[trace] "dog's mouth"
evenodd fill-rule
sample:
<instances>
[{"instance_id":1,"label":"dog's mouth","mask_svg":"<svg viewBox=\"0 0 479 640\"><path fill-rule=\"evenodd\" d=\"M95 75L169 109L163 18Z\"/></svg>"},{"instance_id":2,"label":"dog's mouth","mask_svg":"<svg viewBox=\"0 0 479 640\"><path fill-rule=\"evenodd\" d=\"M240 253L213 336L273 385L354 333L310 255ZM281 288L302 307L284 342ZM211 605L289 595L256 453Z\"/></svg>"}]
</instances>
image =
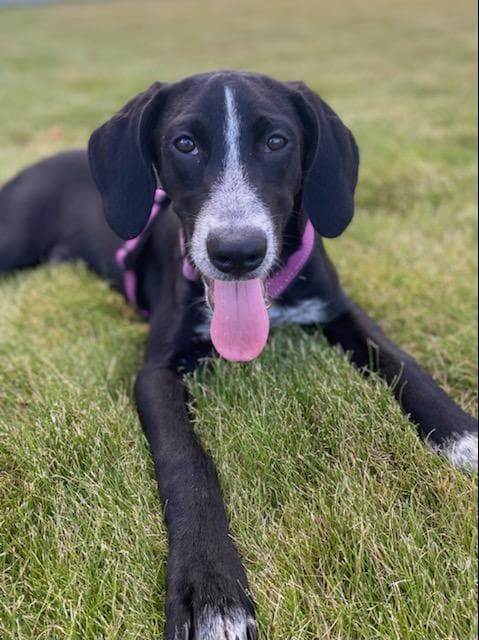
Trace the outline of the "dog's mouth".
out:
<instances>
[{"instance_id":1,"label":"dog's mouth","mask_svg":"<svg viewBox=\"0 0 479 640\"><path fill-rule=\"evenodd\" d=\"M234 280L228 281L207 279L207 299L213 312L210 331L212 343L220 355L227 360L246 362L257 358L263 350L267 342L269 331L268 301L264 281L259 278L247 280Z\"/></svg>"}]
</instances>

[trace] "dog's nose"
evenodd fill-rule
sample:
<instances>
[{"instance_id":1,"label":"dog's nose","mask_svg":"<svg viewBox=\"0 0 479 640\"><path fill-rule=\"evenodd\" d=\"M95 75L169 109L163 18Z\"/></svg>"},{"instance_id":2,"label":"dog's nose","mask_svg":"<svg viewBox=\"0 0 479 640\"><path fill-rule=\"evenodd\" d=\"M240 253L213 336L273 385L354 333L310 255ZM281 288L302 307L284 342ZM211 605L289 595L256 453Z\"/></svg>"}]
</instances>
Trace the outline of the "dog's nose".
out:
<instances>
[{"instance_id":1,"label":"dog's nose","mask_svg":"<svg viewBox=\"0 0 479 640\"><path fill-rule=\"evenodd\" d=\"M251 231L249 232L235 233L227 235L224 233L209 233L207 240L207 250L209 258L214 266L220 271L238 277L253 271L260 266L263 261L266 254L267 246L266 236L260 231Z\"/></svg>"}]
</instances>

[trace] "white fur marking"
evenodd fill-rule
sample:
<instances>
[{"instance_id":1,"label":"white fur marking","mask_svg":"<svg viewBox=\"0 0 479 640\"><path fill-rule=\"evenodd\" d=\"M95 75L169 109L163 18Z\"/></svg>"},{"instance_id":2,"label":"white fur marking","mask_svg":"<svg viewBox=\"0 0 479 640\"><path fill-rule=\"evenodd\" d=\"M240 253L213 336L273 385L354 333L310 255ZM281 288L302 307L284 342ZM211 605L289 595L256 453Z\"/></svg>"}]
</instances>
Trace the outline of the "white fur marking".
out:
<instances>
[{"instance_id":1,"label":"white fur marking","mask_svg":"<svg viewBox=\"0 0 479 640\"><path fill-rule=\"evenodd\" d=\"M337 311L332 310L329 302L317 297L299 301L297 304L287 306L274 304L269 308L268 312L272 327L290 324L300 324L305 325L330 321L337 315ZM196 335L202 340L206 341L210 340L210 334L211 312L205 305L205 316L203 321L197 325L194 330Z\"/></svg>"},{"instance_id":2,"label":"white fur marking","mask_svg":"<svg viewBox=\"0 0 479 640\"><path fill-rule=\"evenodd\" d=\"M450 461L455 466L460 469L474 471L478 471L478 434L468 433L454 437L446 447L440 448L440 453Z\"/></svg>"},{"instance_id":3,"label":"white fur marking","mask_svg":"<svg viewBox=\"0 0 479 640\"><path fill-rule=\"evenodd\" d=\"M195 638L198 640L247 640L248 626L255 626L254 620L240 609L234 609L225 614L220 614L211 607L206 607L198 622L195 632Z\"/></svg>"},{"instance_id":4,"label":"white fur marking","mask_svg":"<svg viewBox=\"0 0 479 640\"><path fill-rule=\"evenodd\" d=\"M269 310L269 315L272 326L278 326L286 324L313 324L319 322L325 322L332 319L335 314L331 314L331 305L329 301L316 297L299 301L297 304L287 306L277 305L272 305Z\"/></svg>"},{"instance_id":5,"label":"white fur marking","mask_svg":"<svg viewBox=\"0 0 479 640\"><path fill-rule=\"evenodd\" d=\"M225 87L226 119L225 128L226 150L226 159L225 166L227 172L241 171L239 147L240 149L240 122L232 90L228 87Z\"/></svg>"},{"instance_id":6,"label":"white fur marking","mask_svg":"<svg viewBox=\"0 0 479 640\"><path fill-rule=\"evenodd\" d=\"M208 257L206 245L208 234L213 230L218 233L224 233L226 237L233 232L240 233L247 230L261 230L267 237L267 253L262 264L250 277L265 277L272 268L277 258L278 249L270 213L258 196L248 179L240 157L241 123L232 89L225 86L225 100L226 114L224 126L225 151L224 168L212 188L208 198L203 205L197 217L191 243L191 258L202 274L213 279L224 279L228 277L213 266Z\"/></svg>"}]
</instances>

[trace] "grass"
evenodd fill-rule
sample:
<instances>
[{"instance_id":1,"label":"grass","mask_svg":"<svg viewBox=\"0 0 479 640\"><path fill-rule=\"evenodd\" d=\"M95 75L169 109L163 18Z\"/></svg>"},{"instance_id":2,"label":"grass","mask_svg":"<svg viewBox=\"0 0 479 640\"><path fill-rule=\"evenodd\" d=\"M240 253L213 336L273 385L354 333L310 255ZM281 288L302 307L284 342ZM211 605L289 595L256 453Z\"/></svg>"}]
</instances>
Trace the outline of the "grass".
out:
<instances>
[{"instance_id":1,"label":"grass","mask_svg":"<svg viewBox=\"0 0 479 640\"><path fill-rule=\"evenodd\" d=\"M476 363L477 333L475 190L475 15L470 2L352 0L258 3L250 1L71 3L38 8L1 10L0 179L6 179L27 163L62 148L84 145L92 128L153 79L169 80L217 66L256 69L287 79L302 78L329 100L353 129L363 152L357 218L343 238L327 243L349 293L379 319L388 333L413 353L467 411L476 412ZM379 379L363 380L342 354L327 347L320 334L288 329L275 332L271 345L259 361L245 367L214 361L209 371L199 371L189 382L195 401L196 429L216 461L227 497L233 534L241 549L258 606L263 638L270 640L473 640L476 636L476 517L477 479L459 474L425 449ZM133 407L130 391L147 333L120 297L80 266L47 267L4 279L0 286L0 637L5 640L148 639L161 637L166 544L149 455Z\"/></svg>"}]
</instances>

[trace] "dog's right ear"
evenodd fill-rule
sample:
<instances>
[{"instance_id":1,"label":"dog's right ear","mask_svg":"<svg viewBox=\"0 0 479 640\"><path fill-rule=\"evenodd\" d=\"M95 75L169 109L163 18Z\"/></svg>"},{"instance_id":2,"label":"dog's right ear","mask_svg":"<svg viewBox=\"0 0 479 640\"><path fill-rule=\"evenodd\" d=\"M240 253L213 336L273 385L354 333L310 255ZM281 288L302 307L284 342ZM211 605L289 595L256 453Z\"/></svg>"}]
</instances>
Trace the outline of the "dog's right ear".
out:
<instances>
[{"instance_id":1,"label":"dog's right ear","mask_svg":"<svg viewBox=\"0 0 479 640\"><path fill-rule=\"evenodd\" d=\"M152 135L154 126L166 94L167 85L157 82L131 100L107 122L94 131L89 140L88 153L91 172L102 198L105 217L112 229L123 239L133 238L141 232L147 223L153 202L156 185L156 178L153 166Z\"/></svg>"}]
</instances>

